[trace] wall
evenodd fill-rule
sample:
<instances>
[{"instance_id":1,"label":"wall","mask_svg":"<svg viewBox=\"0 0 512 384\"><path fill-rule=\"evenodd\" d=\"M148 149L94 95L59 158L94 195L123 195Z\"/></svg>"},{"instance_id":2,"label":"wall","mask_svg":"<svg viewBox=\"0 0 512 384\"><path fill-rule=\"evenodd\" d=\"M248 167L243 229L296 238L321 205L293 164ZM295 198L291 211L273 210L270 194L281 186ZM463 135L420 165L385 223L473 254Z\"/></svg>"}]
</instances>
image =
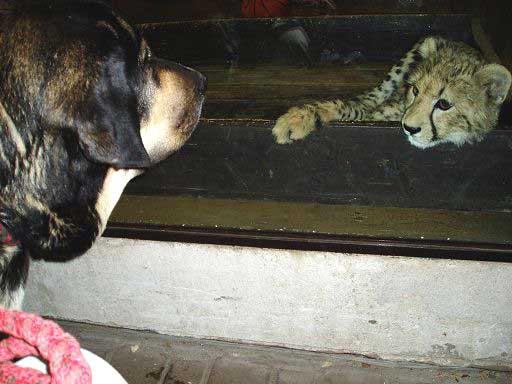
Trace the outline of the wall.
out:
<instances>
[{"instance_id":1,"label":"wall","mask_svg":"<svg viewBox=\"0 0 512 384\"><path fill-rule=\"evenodd\" d=\"M151 1L141 0L109 0L115 7L121 10L135 22L157 22L175 20L183 20L240 17L242 0L191 0L184 2L180 0L168 1L155 0ZM337 7L336 13L341 15L354 14L426 13L462 13L472 9L472 2L465 0L367 0L350 1L333 0ZM292 15L317 15L320 13L311 7L293 7Z\"/></svg>"},{"instance_id":2,"label":"wall","mask_svg":"<svg viewBox=\"0 0 512 384\"><path fill-rule=\"evenodd\" d=\"M313 350L354 353L394 360L410 360L448 365L473 365L512 368L512 265L508 264L292 251L176 243L167 243L103 238L87 255L65 264L33 262L24 309L54 317L138 329L147 329L167 334L232 340Z\"/></svg>"}]
</instances>

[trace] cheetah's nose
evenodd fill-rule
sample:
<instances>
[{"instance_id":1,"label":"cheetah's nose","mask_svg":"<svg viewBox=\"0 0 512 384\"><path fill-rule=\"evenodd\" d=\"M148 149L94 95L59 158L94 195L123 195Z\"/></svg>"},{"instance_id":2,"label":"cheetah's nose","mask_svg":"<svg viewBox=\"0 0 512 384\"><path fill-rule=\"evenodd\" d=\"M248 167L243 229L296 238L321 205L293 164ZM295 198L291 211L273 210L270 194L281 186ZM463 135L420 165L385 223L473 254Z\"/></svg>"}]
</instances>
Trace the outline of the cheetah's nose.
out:
<instances>
[{"instance_id":1,"label":"cheetah's nose","mask_svg":"<svg viewBox=\"0 0 512 384\"><path fill-rule=\"evenodd\" d=\"M421 131L421 127L411 127L407 125L404 124L403 127L406 131L410 133L410 135L413 135L419 133Z\"/></svg>"}]
</instances>

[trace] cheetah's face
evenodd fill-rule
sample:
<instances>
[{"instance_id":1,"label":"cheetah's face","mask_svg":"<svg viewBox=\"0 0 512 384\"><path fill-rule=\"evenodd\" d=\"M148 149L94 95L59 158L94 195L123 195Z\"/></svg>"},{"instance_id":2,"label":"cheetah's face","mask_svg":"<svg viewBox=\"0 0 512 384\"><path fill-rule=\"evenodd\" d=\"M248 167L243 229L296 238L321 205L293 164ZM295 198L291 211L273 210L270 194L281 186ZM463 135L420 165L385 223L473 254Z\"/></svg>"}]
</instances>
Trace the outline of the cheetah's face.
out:
<instances>
[{"instance_id":1,"label":"cheetah's face","mask_svg":"<svg viewBox=\"0 0 512 384\"><path fill-rule=\"evenodd\" d=\"M505 67L495 64L488 64L474 74L446 75L441 68L431 68L427 71L418 71L416 77L412 77L406 93L406 109L402 119L402 125L405 133L410 143L419 148L427 148L442 143L450 142L459 146L481 140L485 134L495 126L501 105L505 99L510 87L512 79L510 73Z\"/></svg>"}]
</instances>

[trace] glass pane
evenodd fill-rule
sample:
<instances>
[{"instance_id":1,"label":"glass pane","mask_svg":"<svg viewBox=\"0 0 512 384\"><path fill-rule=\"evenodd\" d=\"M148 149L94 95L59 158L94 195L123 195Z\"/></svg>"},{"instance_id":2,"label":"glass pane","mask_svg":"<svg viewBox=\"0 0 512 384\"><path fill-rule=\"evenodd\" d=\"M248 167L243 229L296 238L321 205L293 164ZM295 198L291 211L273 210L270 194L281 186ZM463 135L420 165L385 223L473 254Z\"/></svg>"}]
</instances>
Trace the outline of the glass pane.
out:
<instances>
[{"instance_id":1,"label":"glass pane","mask_svg":"<svg viewBox=\"0 0 512 384\"><path fill-rule=\"evenodd\" d=\"M488 212L509 217L512 203L511 113L509 102L503 107L498 127L480 142L466 145L443 144L422 150L410 144L398 118L388 121L337 121L327 124L317 124L314 132L303 139L284 145L277 144L271 130L277 119L292 106L337 99L348 100L382 83L388 72L418 40L429 35L437 35L466 44L481 52L490 61L510 62L510 51L500 37L506 27L498 5L460 1L337 1L335 10L323 1L194 1L189 2L157 1L126 1L113 3L138 22L156 55L193 67L208 76L209 86L201 123L192 137L181 151L130 184L127 190L130 195L203 198L213 201L271 201L279 203L316 204L343 207L372 207L413 209L410 214L418 214L418 209L459 212ZM504 243L512 241L512 233L506 231L497 237ZM438 234L435 238L452 239L451 233ZM240 225L229 224L234 227L245 228L247 224L241 220ZM420 233L411 233L412 238L421 238Z\"/></svg>"}]
</instances>

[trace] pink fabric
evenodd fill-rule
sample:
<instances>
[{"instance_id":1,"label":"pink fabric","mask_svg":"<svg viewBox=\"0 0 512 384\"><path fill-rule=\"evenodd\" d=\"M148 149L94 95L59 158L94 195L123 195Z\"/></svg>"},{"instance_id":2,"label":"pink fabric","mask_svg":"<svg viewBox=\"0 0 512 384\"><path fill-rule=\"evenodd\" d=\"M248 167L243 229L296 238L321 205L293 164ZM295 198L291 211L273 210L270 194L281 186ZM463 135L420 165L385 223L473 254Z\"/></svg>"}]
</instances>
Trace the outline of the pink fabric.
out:
<instances>
[{"instance_id":1,"label":"pink fabric","mask_svg":"<svg viewBox=\"0 0 512 384\"><path fill-rule=\"evenodd\" d=\"M2 223L0 223L0 243L2 243L7 246L11 246L11 247L19 245L19 241L16 240Z\"/></svg>"},{"instance_id":2,"label":"pink fabric","mask_svg":"<svg viewBox=\"0 0 512 384\"><path fill-rule=\"evenodd\" d=\"M20 311L10 311L0 308L0 331L12 336L0 342L0 383L19 384L90 384L92 378L90 368L81 353L79 344L72 336L65 332L55 323L32 314L28 314ZM37 371L16 366L11 361L11 359L25 357L31 355L39 357L47 362L50 376Z\"/></svg>"}]
</instances>

